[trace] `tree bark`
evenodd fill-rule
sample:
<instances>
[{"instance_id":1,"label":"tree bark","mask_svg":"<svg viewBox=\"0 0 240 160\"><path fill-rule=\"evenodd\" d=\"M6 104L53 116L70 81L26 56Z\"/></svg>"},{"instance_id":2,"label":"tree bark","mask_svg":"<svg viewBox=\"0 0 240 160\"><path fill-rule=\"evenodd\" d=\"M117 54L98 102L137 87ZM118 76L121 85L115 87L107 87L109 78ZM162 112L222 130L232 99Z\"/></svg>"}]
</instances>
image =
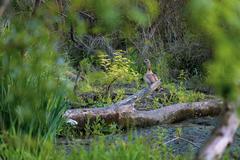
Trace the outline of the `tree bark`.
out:
<instances>
[{"instance_id":1,"label":"tree bark","mask_svg":"<svg viewBox=\"0 0 240 160\"><path fill-rule=\"evenodd\" d=\"M224 115L221 125L215 130L207 142L202 148L198 154L196 159L201 160L213 160L220 159L222 156L226 148L233 142L234 136L239 126L240 122L239 118L235 110L232 109L232 110L227 111Z\"/></svg>"},{"instance_id":2,"label":"tree bark","mask_svg":"<svg viewBox=\"0 0 240 160\"><path fill-rule=\"evenodd\" d=\"M6 9L10 2L10 0L2 0L4 1L0 2L0 17L1 17Z\"/></svg>"},{"instance_id":3,"label":"tree bark","mask_svg":"<svg viewBox=\"0 0 240 160\"><path fill-rule=\"evenodd\" d=\"M188 103L184 103L167 106L156 110L146 111L139 111L134 108L134 105L136 101L142 98L156 89L160 86L161 82L157 81L148 88L143 89L131 96L117 103L107 107L101 108L77 109L71 109L66 111L64 115L67 119L73 120L77 122L78 129L84 129L86 122L93 122L98 117L102 119L107 123L111 123L114 122L124 127L133 126L139 126L141 127L159 124L165 124L177 122L187 119L196 117L209 116L214 116L218 115L222 112L223 106L223 102L220 100L209 100L198 102ZM235 133L237 129L240 124L240 121L233 106L231 110L231 108L225 113L221 125L214 131L210 138L207 142L202 148L197 155L195 159L202 160L211 160L220 159L228 145L232 143Z\"/></svg>"},{"instance_id":4,"label":"tree bark","mask_svg":"<svg viewBox=\"0 0 240 160\"><path fill-rule=\"evenodd\" d=\"M148 88L143 89L131 96L119 102L108 107L101 108L81 109L71 109L66 111L64 115L67 119L75 120L77 122L80 129L85 127L86 122L88 121L92 122L98 117L102 119L107 123L115 122L124 127L131 125L138 126L147 126L151 125L177 122L186 119L200 116L217 115L221 112L221 108L222 102L218 100L211 100L199 102L177 104L169 106L155 110L147 111L139 111L134 108L135 102L153 91L159 87L161 83L160 81L157 81Z\"/></svg>"},{"instance_id":5,"label":"tree bark","mask_svg":"<svg viewBox=\"0 0 240 160\"><path fill-rule=\"evenodd\" d=\"M32 15L35 15L37 10L41 3L41 0L35 0L34 4L33 9Z\"/></svg>"}]
</instances>

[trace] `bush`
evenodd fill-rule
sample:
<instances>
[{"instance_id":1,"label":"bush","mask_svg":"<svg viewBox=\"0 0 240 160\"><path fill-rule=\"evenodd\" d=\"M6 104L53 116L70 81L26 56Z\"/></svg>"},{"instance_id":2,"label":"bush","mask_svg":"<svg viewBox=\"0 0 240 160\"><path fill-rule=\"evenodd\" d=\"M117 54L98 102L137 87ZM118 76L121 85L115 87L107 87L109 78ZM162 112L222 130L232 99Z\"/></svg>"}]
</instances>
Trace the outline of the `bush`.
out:
<instances>
[{"instance_id":1,"label":"bush","mask_svg":"<svg viewBox=\"0 0 240 160\"><path fill-rule=\"evenodd\" d=\"M0 71L1 75L0 80L0 131L2 132L6 130L21 134L25 133L34 136L40 135L43 136L50 137L54 135L60 123L62 115L65 110L64 98L69 90L65 87L65 83L61 78L64 71L64 60L57 53L53 38L49 36L49 30L38 21L32 20L25 23L14 21L11 29L2 33L0 41Z\"/></svg>"}]
</instances>

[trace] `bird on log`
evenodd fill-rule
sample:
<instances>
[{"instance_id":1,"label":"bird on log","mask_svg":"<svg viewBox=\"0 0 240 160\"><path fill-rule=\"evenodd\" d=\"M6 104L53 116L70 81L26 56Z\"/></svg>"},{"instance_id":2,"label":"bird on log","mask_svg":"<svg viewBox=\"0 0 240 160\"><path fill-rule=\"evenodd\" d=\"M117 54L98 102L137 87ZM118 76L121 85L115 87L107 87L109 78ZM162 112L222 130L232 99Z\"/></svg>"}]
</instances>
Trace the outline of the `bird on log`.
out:
<instances>
[{"instance_id":1,"label":"bird on log","mask_svg":"<svg viewBox=\"0 0 240 160\"><path fill-rule=\"evenodd\" d=\"M158 79L157 75L153 73L151 67L151 63L149 59L145 59L144 61L146 65L147 69L147 71L144 77L145 82L149 85L147 86L151 86L154 82L158 81Z\"/></svg>"}]
</instances>

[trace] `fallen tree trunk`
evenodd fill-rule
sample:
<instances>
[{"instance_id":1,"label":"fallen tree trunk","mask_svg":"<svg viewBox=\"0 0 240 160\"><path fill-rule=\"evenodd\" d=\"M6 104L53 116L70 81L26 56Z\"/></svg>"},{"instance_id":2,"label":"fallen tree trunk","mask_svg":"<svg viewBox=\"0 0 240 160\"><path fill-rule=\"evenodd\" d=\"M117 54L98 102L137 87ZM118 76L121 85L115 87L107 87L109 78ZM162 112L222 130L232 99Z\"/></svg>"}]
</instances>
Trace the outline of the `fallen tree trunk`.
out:
<instances>
[{"instance_id":1,"label":"fallen tree trunk","mask_svg":"<svg viewBox=\"0 0 240 160\"><path fill-rule=\"evenodd\" d=\"M138 126L146 126L158 124L169 123L177 122L182 120L195 117L213 115L217 115L221 112L221 108L222 102L218 100L211 100L200 102L189 103L177 104L165 107L160 109L148 111L139 111L134 108L134 105L136 101L150 93L159 87L161 83L160 81L157 81L148 88L141 90L137 93L111 106L102 108L80 109L71 109L66 111L64 115L67 119L75 120L78 124L78 128L84 128L87 121L94 121L98 117L102 119L107 123L115 122L124 127L131 125Z\"/></svg>"},{"instance_id":2,"label":"fallen tree trunk","mask_svg":"<svg viewBox=\"0 0 240 160\"><path fill-rule=\"evenodd\" d=\"M221 111L221 102L216 100L211 100L207 101L188 103L182 103L164 107L156 110L146 111L139 111L135 110L132 112L126 113L121 117L120 122L125 125L124 120L128 120L129 123L134 125L137 126L146 126L158 124L167 124L181 121L187 119L193 118L195 117L210 116L214 116L218 115Z\"/></svg>"},{"instance_id":3,"label":"fallen tree trunk","mask_svg":"<svg viewBox=\"0 0 240 160\"><path fill-rule=\"evenodd\" d=\"M234 136L240 124L240 121L238 116L235 110L230 110L225 113L221 124L213 133L207 142L202 148L198 154L196 159L201 160L211 160L220 159L222 156L226 148L233 142Z\"/></svg>"}]
</instances>

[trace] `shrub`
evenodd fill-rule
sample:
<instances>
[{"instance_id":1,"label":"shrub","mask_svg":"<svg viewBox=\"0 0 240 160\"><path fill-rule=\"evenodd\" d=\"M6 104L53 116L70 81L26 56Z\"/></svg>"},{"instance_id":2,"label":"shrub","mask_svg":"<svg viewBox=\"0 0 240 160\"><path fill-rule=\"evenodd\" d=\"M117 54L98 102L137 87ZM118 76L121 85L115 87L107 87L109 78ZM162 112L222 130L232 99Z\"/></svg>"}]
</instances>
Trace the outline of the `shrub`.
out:
<instances>
[{"instance_id":1,"label":"shrub","mask_svg":"<svg viewBox=\"0 0 240 160\"><path fill-rule=\"evenodd\" d=\"M62 115L65 109L64 98L69 90L65 87L65 83L61 78L64 71L64 61L57 53L56 48L53 42L54 38L49 36L49 30L38 21L36 20L32 20L25 23L14 21L14 25L12 25L10 30L2 33L0 41L0 71L1 75L0 80L0 131L9 130L18 133L26 133L33 136L40 135L48 137L53 136L60 123Z\"/></svg>"}]
</instances>

